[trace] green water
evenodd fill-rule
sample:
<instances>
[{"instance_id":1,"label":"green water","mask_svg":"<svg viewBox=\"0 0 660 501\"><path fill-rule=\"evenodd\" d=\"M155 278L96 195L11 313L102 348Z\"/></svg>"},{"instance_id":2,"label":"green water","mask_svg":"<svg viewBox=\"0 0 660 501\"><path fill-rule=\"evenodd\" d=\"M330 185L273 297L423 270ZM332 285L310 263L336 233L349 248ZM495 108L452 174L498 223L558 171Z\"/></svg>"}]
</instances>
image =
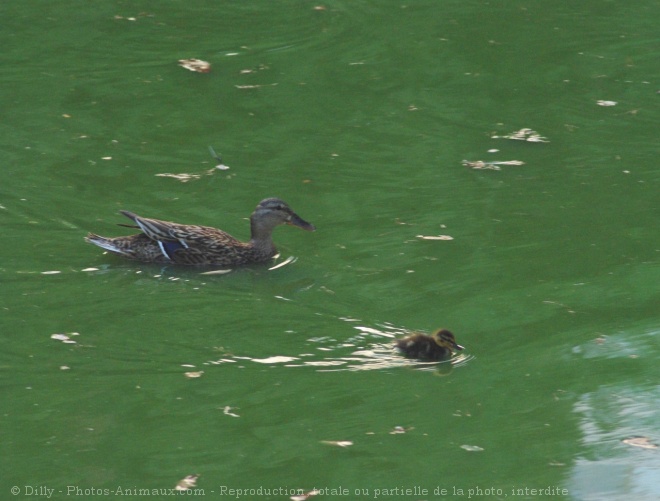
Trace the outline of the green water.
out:
<instances>
[{"instance_id":1,"label":"green water","mask_svg":"<svg viewBox=\"0 0 660 501\"><path fill-rule=\"evenodd\" d=\"M0 305L2 318L1 499L105 499L148 498L132 490L171 489L187 475L200 474L193 498L200 499L240 499L289 499L292 490L323 490L315 499L467 499L648 500L660 497L659 451L622 442L638 435L660 445L660 387L658 383L660 279L657 28L660 14L653 1L522 2L452 1L102 2L32 0L0 4L2 56L0 221L3 229ZM122 235L120 208L151 217L220 227L239 238L249 238L247 217L261 198L280 196L318 229L312 234L287 226L274 232L284 267L252 266L223 275L123 261L83 242L84 234ZM449 327L467 350L450 364L416 365L389 350L393 335ZM176 66L181 58L200 58L213 64L211 74L196 74ZM548 143L492 139L524 128L536 130ZM523 161L496 171L466 169L461 161ZM229 170L215 170L208 146L220 151ZM50 337L65 333L75 344ZM418 238L448 235L453 241Z\"/></svg>"}]
</instances>

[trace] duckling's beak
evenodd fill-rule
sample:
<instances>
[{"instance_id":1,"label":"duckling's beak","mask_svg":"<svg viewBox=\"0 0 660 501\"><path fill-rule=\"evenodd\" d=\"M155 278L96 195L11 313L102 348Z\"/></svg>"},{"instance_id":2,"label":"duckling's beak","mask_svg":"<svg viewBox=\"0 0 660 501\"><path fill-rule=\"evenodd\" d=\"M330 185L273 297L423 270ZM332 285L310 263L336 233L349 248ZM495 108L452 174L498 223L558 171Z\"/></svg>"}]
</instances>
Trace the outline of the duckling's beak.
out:
<instances>
[{"instance_id":1,"label":"duckling's beak","mask_svg":"<svg viewBox=\"0 0 660 501\"><path fill-rule=\"evenodd\" d=\"M315 231L315 226L299 217L296 213L292 213L289 219L286 224L293 225L308 231Z\"/></svg>"},{"instance_id":2,"label":"duckling's beak","mask_svg":"<svg viewBox=\"0 0 660 501\"><path fill-rule=\"evenodd\" d=\"M464 347L463 346L458 344L454 342L453 344L453 348L454 348L459 351L464 349Z\"/></svg>"}]
</instances>

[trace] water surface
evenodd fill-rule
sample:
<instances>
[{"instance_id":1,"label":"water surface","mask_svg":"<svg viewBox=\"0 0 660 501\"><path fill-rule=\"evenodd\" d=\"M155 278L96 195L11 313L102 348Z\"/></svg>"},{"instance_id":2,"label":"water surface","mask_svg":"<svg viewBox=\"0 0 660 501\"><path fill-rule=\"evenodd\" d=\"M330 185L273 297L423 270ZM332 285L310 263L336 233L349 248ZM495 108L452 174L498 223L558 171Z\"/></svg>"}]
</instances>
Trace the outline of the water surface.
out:
<instances>
[{"instance_id":1,"label":"water surface","mask_svg":"<svg viewBox=\"0 0 660 501\"><path fill-rule=\"evenodd\" d=\"M288 499L293 490L327 489L317 499L505 499L656 499L660 492L658 451L622 442L637 435L659 445L657 380L659 279L656 52L658 12L654 2L587 1L582 3L453 1L382 2L53 2L37 1L3 4L3 181L0 190L0 218L5 229L0 300L3 322L2 491L27 500L46 487L60 500L79 489L91 499L114 499L119 489L167 489L189 474L200 474L197 485L209 499L237 498L229 489L256 489L248 499ZM284 266L252 266L223 275L123 261L83 242L86 231L119 236L120 208L167 220L217 226L242 239L249 238L247 218L260 199L277 195L318 228L314 234L283 226L274 232ZM462 358L432 366L404 361L391 348L392 338L411 330L429 331L449 327L466 348ZM176 65L179 59L193 57L211 62L210 74L191 73ZM538 143L496 138L530 127L550 142ZM466 169L461 161L523 161L494 170ZM216 170L208 145L220 153L229 170ZM50 337L64 333L74 344Z\"/></svg>"}]
</instances>

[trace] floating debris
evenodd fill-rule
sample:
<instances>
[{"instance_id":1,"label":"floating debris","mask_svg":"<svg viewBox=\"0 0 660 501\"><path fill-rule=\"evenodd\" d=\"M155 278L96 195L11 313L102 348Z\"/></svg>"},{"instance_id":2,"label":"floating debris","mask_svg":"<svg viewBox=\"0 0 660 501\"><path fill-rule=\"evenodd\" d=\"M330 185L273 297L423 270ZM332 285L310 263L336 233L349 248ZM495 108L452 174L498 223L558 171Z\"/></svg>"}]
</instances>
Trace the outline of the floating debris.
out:
<instances>
[{"instance_id":1,"label":"floating debris","mask_svg":"<svg viewBox=\"0 0 660 501\"><path fill-rule=\"evenodd\" d=\"M241 416L232 412L231 412L233 408L229 406L225 406L223 410L223 414L233 417L239 417Z\"/></svg>"},{"instance_id":2,"label":"floating debris","mask_svg":"<svg viewBox=\"0 0 660 501\"><path fill-rule=\"evenodd\" d=\"M60 334L60 333L51 335L51 339L53 339L61 341L66 344L76 344L76 341L70 338L70 336L77 336L80 334L76 332L71 332L73 333L64 334Z\"/></svg>"},{"instance_id":3,"label":"floating debris","mask_svg":"<svg viewBox=\"0 0 660 501\"><path fill-rule=\"evenodd\" d=\"M389 434L402 434L406 433L406 432L414 429L414 427L406 427L408 428L401 426L395 426L394 429L389 432Z\"/></svg>"},{"instance_id":4,"label":"floating debris","mask_svg":"<svg viewBox=\"0 0 660 501\"><path fill-rule=\"evenodd\" d=\"M197 180L203 177L215 174L218 169L223 171L231 169L230 167L223 164L220 156L216 154L213 148L209 145L209 150L211 154L219 163L214 168L197 173L159 173L154 175L158 177L167 177L172 178L184 183L193 180Z\"/></svg>"},{"instance_id":5,"label":"floating debris","mask_svg":"<svg viewBox=\"0 0 660 501\"><path fill-rule=\"evenodd\" d=\"M211 155L214 158L220 163L214 167L217 169L220 170L226 170L230 169L230 167L225 165L222 163L222 159L215 151L212 146L209 146L208 148Z\"/></svg>"},{"instance_id":6,"label":"floating debris","mask_svg":"<svg viewBox=\"0 0 660 501\"><path fill-rule=\"evenodd\" d=\"M319 494L321 492L318 490L314 489L314 490L298 495L291 496L290 499L293 501L305 501L311 497Z\"/></svg>"},{"instance_id":7,"label":"floating debris","mask_svg":"<svg viewBox=\"0 0 660 501\"><path fill-rule=\"evenodd\" d=\"M184 183L193 180L197 180L205 176L213 175L217 170L225 170L229 168L227 166L226 169L219 169L219 166L212 169L204 171L201 173L159 173L154 175L157 177L167 177L172 178Z\"/></svg>"},{"instance_id":8,"label":"floating debris","mask_svg":"<svg viewBox=\"0 0 660 501\"><path fill-rule=\"evenodd\" d=\"M177 483L175 487L175 491L184 491L189 490L196 487L196 483L200 475L198 474L192 474L194 475L189 475L184 478Z\"/></svg>"},{"instance_id":9,"label":"floating debris","mask_svg":"<svg viewBox=\"0 0 660 501\"><path fill-rule=\"evenodd\" d=\"M209 73L211 70L211 63L198 59L193 58L191 59L182 59L178 61L179 65L184 68L190 71L201 73Z\"/></svg>"},{"instance_id":10,"label":"floating debris","mask_svg":"<svg viewBox=\"0 0 660 501\"><path fill-rule=\"evenodd\" d=\"M596 103L597 105L606 107L615 106L618 104L616 101L602 100L598 100Z\"/></svg>"},{"instance_id":11,"label":"floating debris","mask_svg":"<svg viewBox=\"0 0 660 501\"><path fill-rule=\"evenodd\" d=\"M461 448L467 451L473 452L477 452L485 450L484 449L478 446L474 445L461 445Z\"/></svg>"},{"instance_id":12,"label":"floating debris","mask_svg":"<svg viewBox=\"0 0 660 501\"><path fill-rule=\"evenodd\" d=\"M623 443L633 446L648 449L657 449L658 445L651 442L648 437L636 436L637 437L632 437L622 440Z\"/></svg>"},{"instance_id":13,"label":"floating debris","mask_svg":"<svg viewBox=\"0 0 660 501\"><path fill-rule=\"evenodd\" d=\"M454 238L448 235L426 236L428 235L416 235L417 238L425 240L443 240L447 241L455 239Z\"/></svg>"},{"instance_id":14,"label":"floating debris","mask_svg":"<svg viewBox=\"0 0 660 501\"><path fill-rule=\"evenodd\" d=\"M201 179L201 174L182 173L178 174L170 173L159 173L154 175L157 177L168 177L176 179L182 182L187 182L191 180Z\"/></svg>"},{"instance_id":15,"label":"floating debris","mask_svg":"<svg viewBox=\"0 0 660 501\"><path fill-rule=\"evenodd\" d=\"M326 440L320 442L327 445L332 445L345 448L353 445L353 441L324 441Z\"/></svg>"},{"instance_id":16,"label":"floating debris","mask_svg":"<svg viewBox=\"0 0 660 501\"><path fill-rule=\"evenodd\" d=\"M204 373L204 371L196 371L191 372L188 372L184 373L184 376L188 378L200 378Z\"/></svg>"},{"instance_id":17,"label":"floating debris","mask_svg":"<svg viewBox=\"0 0 660 501\"><path fill-rule=\"evenodd\" d=\"M238 89L256 89L261 87L270 86L275 86L279 84L277 83L270 83L272 84L268 84L246 85L236 85L234 86Z\"/></svg>"},{"instance_id":18,"label":"floating debris","mask_svg":"<svg viewBox=\"0 0 660 501\"><path fill-rule=\"evenodd\" d=\"M537 142L548 143L549 141L548 139L542 136L537 132L528 128L524 128L519 130L503 136L492 135L491 138L501 138L531 142Z\"/></svg>"},{"instance_id":19,"label":"floating debris","mask_svg":"<svg viewBox=\"0 0 660 501\"><path fill-rule=\"evenodd\" d=\"M522 165L526 164L522 161L515 160L507 161L473 161L463 160L461 164L465 166L477 170L494 170L498 171L502 169L498 165Z\"/></svg>"}]
</instances>

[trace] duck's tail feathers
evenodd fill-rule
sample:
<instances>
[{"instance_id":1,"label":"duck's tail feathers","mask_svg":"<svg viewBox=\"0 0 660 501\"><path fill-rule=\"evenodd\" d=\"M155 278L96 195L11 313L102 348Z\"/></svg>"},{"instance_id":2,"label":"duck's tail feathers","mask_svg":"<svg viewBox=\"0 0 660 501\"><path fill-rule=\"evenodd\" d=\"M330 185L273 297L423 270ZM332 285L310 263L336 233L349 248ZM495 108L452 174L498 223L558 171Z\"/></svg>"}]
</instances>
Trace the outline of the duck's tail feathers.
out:
<instances>
[{"instance_id":1,"label":"duck's tail feathers","mask_svg":"<svg viewBox=\"0 0 660 501\"><path fill-rule=\"evenodd\" d=\"M93 244L106 250L112 252L119 254L126 255L125 251L116 245L111 239L97 235L89 232L85 239L87 242Z\"/></svg>"}]
</instances>

